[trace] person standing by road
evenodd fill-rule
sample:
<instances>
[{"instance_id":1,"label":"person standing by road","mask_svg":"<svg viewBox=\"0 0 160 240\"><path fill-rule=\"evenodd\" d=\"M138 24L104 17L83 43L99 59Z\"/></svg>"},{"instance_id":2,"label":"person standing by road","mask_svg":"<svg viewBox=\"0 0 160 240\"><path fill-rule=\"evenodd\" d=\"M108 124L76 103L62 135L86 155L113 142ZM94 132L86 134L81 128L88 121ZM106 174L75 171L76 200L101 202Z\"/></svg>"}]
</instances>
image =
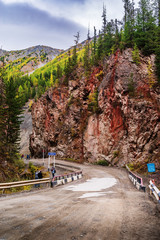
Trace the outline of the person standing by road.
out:
<instances>
[{"instance_id":1,"label":"person standing by road","mask_svg":"<svg viewBox=\"0 0 160 240\"><path fill-rule=\"evenodd\" d=\"M37 171L35 173L35 179L39 179L38 173L39 175L39 170L37 168ZM38 186L39 188L39 184L35 184L36 189Z\"/></svg>"},{"instance_id":2,"label":"person standing by road","mask_svg":"<svg viewBox=\"0 0 160 240\"><path fill-rule=\"evenodd\" d=\"M39 171L37 168L37 171L35 173L35 179L39 179L38 175Z\"/></svg>"},{"instance_id":3,"label":"person standing by road","mask_svg":"<svg viewBox=\"0 0 160 240\"><path fill-rule=\"evenodd\" d=\"M54 165L51 169L51 170L52 175L53 179L56 172L55 167L54 169Z\"/></svg>"},{"instance_id":4,"label":"person standing by road","mask_svg":"<svg viewBox=\"0 0 160 240\"><path fill-rule=\"evenodd\" d=\"M42 175L41 169L38 173L38 178L41 179L43 178L43 173Z\"/></svg>"}]
</instances>

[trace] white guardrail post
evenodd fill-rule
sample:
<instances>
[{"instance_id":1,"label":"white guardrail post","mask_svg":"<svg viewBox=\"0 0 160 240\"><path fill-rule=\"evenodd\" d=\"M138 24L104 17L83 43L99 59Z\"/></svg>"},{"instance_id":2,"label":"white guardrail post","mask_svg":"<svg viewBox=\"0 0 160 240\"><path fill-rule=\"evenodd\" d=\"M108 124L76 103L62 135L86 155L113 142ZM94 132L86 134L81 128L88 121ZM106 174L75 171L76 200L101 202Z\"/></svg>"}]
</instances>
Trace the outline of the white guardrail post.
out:
<instances>
[{"instance_id":1,"label":"white guardrail post","mask_svg":"<svg viewBox=\"0 0 160 240\"><path fill-rule=\"evenodd\" d=\"M130 170L128 166L126 164L126 167L129 173L129 178L133 183L138 190L143 190L145 193L145 186L143 184L143 179L131 171Z\"/></svg>"},{"instance_id":2,"label":"white guardrail post","mask_svg":"<svg viewBox=\"0 0 160 240\"><path fill-rule=\"evenodd\" d=\"M66 175L62 175L56 176L52 179L51 184L52 188L53 187L57 185L61 185L71 182L75 180L81 179L83 175L82 176L82 171L78 172L72 173Z\"/></svg>"},{"instance_id":3,"label":"white guardrail post","mask_svg":"<svg viewBox=\"0 0 160 240\"><path fill-rule=\"evenodd\" d=\"M160 190L156 187L154 182L152 181L154 180L150 180L149 182L150 194L151 195L152 195L152 193L160 204Z\"/></svg>"}]
</instances>

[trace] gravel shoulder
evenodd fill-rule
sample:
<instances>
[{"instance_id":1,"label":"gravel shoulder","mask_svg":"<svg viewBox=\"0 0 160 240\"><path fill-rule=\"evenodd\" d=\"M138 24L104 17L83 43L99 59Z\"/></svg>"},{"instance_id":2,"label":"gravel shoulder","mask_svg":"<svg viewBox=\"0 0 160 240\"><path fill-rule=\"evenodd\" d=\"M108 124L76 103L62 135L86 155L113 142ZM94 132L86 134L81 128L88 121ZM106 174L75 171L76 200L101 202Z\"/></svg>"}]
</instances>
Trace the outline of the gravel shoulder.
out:
<instances>
[{"instance_id":1,"label":"gravel shoulder","mask_svg":"<svg viewBox=\"0 0 160 240\"><path fill-rule=\"evenodd\" d=\"M51 189L45 189L3 197L0 198L0 239L7 240L17 240L21 239L26 240L52 239L65 240L77 240L81 239L88 240L92 239L97 240L118 240L142 240L158 240L160 235L160 218L159 213L156 208L156 204L149 198L148 194L136 190L128 178L126 171L123 169L111 168L89 165L81 165L73 163L67 163L67 165L78 167L83 170L83 179ZM86 184L87 181L95 178L116 179L116 184L100 191L85 190L77 191L69 190L68 187L76 188L80 184ZM67 162L57 161L63 165ZM81 198L86 194L89 194L88 197ZM92 196L98 192L97 196Z\"/></svg>"}]
</instances>

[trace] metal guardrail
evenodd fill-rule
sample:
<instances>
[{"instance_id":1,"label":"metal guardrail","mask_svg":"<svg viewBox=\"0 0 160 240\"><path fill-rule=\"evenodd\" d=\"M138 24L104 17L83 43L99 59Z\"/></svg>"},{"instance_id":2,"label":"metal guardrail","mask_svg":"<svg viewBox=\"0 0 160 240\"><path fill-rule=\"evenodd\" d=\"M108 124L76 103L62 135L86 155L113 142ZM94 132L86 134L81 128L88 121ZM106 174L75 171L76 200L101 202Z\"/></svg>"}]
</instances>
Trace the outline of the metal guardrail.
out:
<instances>
[{"instance_id":1,"label":"metal guardrail","mask_svg":"<svg viewBox=\"0 0 160 240\"><path fill-rule=\"evenodd\" d=\"M150 195L154 194L155 197L160 204L160 190L156 187L154 182L152 181L154 180L151 180L149 181Z\"/></svg>"},{"instance_id":2,"label":"metal guardrail","mask_svg":"<svg viewBox=\"0 0 160 240\"><path fill-rule=\"evenodd\" d=\"M3 193L5 189L7 189L12 188L25 186L32 185L47 183L52 187L55 185L59 185L64 184L68 182L73 182L71 181L77 180L81 178L82 178L82 171L78 171L80 172L76 172L68 174L55 176L53 179L47 178L38 179L32 180L20 181L16 182L0 183L0 190L3 190Z\"/></svg>"},{"instance_id":3,"label":"metal guardrail","mask_svg":"<svg viewBox=\"0 0 160 240\"><path fill-rule=\"evenodd\" d=\"M21 181L15 182L1 183L0 186L0 190L8 189L11 188L25 186L37 184L48 183L50 183L50 178L44 178L42 179L35 180L31 180Z\"/></svg>"},{"instance_id":4,"label":"metal guardrail","mask_svg":"<svg viewBox=\"0 0 160 240\"><path fill-rule=\"evenodd\" d=\"M138 190L143 190L145 193L145 187L143 183L143 179L131 171L127 165L126 166L126 167L129 173L129 179L131 180Z\"/></svg>"}]
</instances>

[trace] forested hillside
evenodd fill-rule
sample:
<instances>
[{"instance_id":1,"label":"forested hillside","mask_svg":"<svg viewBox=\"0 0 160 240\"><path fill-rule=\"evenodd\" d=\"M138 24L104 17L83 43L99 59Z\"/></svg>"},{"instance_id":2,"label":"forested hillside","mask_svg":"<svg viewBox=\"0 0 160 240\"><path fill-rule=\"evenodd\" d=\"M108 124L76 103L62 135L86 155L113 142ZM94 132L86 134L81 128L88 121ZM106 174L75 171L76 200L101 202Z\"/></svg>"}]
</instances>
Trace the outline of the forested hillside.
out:
<instances>
[{"instance_id":1,"label":"forested hillside","mask_svg":"<svg viewBox=\"0 0 160 240\"><path fill-rule=\"evenodd\" d=\"M139 7L137 8L134 7L134 1L123 0L124 4L124 17L121 21L117 19L112 19L108 22L107 15L107 10L104 4L102 18L102 29L98 32L94 27L94 35L91 40L90 29L88 29L87 39L82 50L83 45L79 44L79 31L75 36L74 40L76 44L72 49L66 52L57 58L46 66L37 71L33 75L33 79L39 78L42 82L51 79L52 85L57 84L57 82L62 76L66 76L63 81L67 82L67 80L72 74L74 70L79 65L83 65L86 73L90 73L91 67L97 65L97 66L101 64L104 58L116 52L119 48L121 52L126 48L133 48L133 59L135 63L139 64L139 49L144 56L148 56L152 54L156 54L156 68L158 79L160 69L159 65L160 47L160 4L159 0L152 1L148 0L143 0L139 1Z\"/></svg>"},{"instance_id":2,"label":"forested hillside","mask_svg":"<svg viewBox=\"0 0 160 240\"><path fill-rule=\"evenodd\" d=\"M7 78L12 76L17 85L19 95L23 95L23 104L28 101L29 98L34 98L35 96L35 92L34 94L35 89L33 89L33 85L30 79L29 75L36 70L36 69L41 67L52 60L63 51L59 49L54 49L50 47L44 46L39 46L41 45L37 46L36 46L21 50L15 51L5 51L1 50L0 53L0 66L4 65L3 68L5 72L5 77Z\"/></svg>"},{"instance_id":3,"label":"forested hillside","mask_svg":"<svg viewBox=\"0 0 160 240\"><path fill-rule=\"evenodd\" d=\"M102 65L104 57L105 58L116 52L117 49L123 50L129 47L133 49L133 60L137 65L139 62L139 49L144 56L148 56L152 54L156 55L155 63L156 65L156 70L159 81L160 81L160 68L159 64L160 60L160 37L159 30L160 26L159 13L160 4L158 0L153 2L148 0L143 0L139 2L139 6L136 10L134 6L134 1L128 1L124 1L124 17L121 21L117 19L108 21L107 16L107 10L105 6L103 7L102 20L102 29L99 31L94 28L94 36L90 36L90 29L88 29L87 40L81 44L79 42L80 33L79 32L74 36L75 46L62 54L49 63L45 66L36 71L31 75L29 80L23 80L26 81L30 81L32 86L30 92L32 92L31 96L37 99L49 88L61 84L67 85L69 80L76 74L76 69L80 66L84 67L85 74L90 76L92 66L98 66Z\"/></svg>"},{"instance_id":4,"label":"forested hillside","mask_svg":"<svg viewBox=\"0 0 160 240\"><path fill-rule=\"evenodd\" d=\"M8 51L0 50L0 62L1 64L4 60L6 70L9 75L17 75L17 77L20 77L25 74L29 73L37 68L43 64L43 65L52 60L58 55L60 54L62 50L56 49L54 49L50 47L44 46L39 46L41 45L37 46L36 46L21 50L15 51Z\"/></svg>"},{"instance_id":5,"label":"forested hillside","mask_svg":"<svg viewBox=\"0 0 160 240\"><path fill-rule=\"evenodd\" d=\"M9 52L1 50L0 53L0 90L0 138L0 179L2 180L6 178L17 178L23 168L23 164L20 160L19 148L20 138L20 125L23 120L21 117L23 105L27 102L29 98L32 98L31 94L32 92L32 87L31 83L29 79L28 73L35 70L38 67L45 64L55 58L55 56L59 54L62 50L54 49L49 47L41 46L37 46L26 49L17 51L11 51Z\"/></svg>"},{"instance_id":6,"label":"forested hillside","mask_svg":"<svg viewBox=\"0 0 160 240\"><path fill-rule=\"evenodd\" d=\"M143 0L139 1L139 7L135 9L134 1L124 0L124 16L123 20L114 19L108 20L107 17L107 10L104 4L102 15L102 26L101 30L94 29L94 36L90 36L90 29L88 29L87 40L81 44L79 42L80 35L79 31L74 37L75 46L58 56L43 67L39 69L29 76L23 73L34 70L39 64L40 66L53 58L53 50L43 46L39 46L16 52L13 59L13 52L5 53L5 67L7 75L14 77L18 85L18 91L20 95L23 95L24 99L24 104L30 98L38 99L49 88L63 83L67 84L68 79L73 77L71 76L75 74L74 72L79 65L84 66L86 74L90 74L91 67L97 65L97 66L102 64L104 58L115 52L118 48L121 51L129 47L133 48L134 61L138 64L139 60L139 49L145 57L151 54L156 54L155 64L156 62L156 70L158 79L160 74L160 68L159 64L160 60L160 29L159 11L160 5L159 0L152 1L148 0ZM55 50L54 55L61 52L60 50Z\"/></svg>"}]
</instances>

